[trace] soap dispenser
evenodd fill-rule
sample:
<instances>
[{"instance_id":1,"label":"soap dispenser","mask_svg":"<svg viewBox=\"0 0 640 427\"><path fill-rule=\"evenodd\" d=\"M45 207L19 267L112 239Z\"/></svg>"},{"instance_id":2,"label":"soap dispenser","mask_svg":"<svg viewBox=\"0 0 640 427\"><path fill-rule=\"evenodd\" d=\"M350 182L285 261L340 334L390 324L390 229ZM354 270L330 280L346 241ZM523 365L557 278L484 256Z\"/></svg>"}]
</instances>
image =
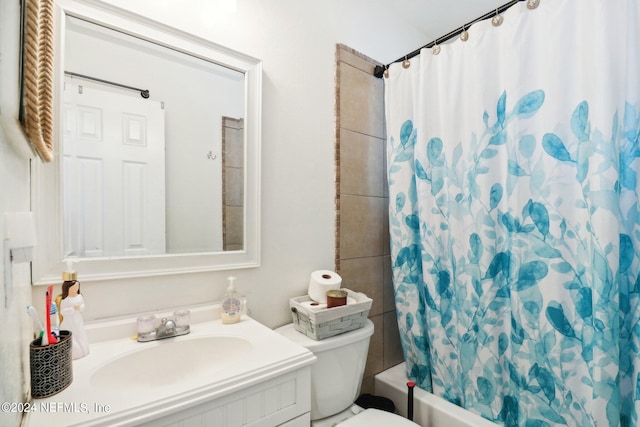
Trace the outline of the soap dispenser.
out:
<instances>
[{"instance_id":1,"label":"soap dispenser","mask_svg":"<svg viewBox=\"0 0 640 427\"><path fill-rule=\"evenodd\" d=\"M57 297L58 311L61 321L60 328L71 332L72 344L72 358L77 359L89 354L89 343L84 327L83 312L85 308L85 303L84 298L80 291L80 283L78 280L78 274L73 269L73 264L71 260L67 260L67 271L63 272L62 294Z\"/></svg>"},{"instance_id":2,"label":"soap dispenser","mask_svg":"<svg viewBox=\"0 0 640 427\"><path fill-rule=\"evenodd\" d=\"M241 315L241 301L235 289L234 282L236 278L231 276L227 278L229 283L222 302L222 313L221 315L223 324L230 324L239 322Z\"/></svg>"}]
</instances>

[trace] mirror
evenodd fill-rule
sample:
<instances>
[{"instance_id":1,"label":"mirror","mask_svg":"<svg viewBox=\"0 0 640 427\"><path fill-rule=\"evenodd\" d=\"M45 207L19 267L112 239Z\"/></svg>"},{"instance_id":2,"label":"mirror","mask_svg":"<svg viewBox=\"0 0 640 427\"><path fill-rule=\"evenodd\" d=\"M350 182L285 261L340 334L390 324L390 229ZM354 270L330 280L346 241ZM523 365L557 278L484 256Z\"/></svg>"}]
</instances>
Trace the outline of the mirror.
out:
<instances>
[{"instance_id":1,"label":"mirror","mask_svg":"<svg viewBox=\"0 0 640 427\"><path fill-rule=\"evenodd\" d=\"M69 0L56 3L55 123L59 126L54 130L55 160L49 164L33 165L34 214L40 239L34 264L34 284L58 280L66 258L73 258L84 281L249 267L259 265L259 183L261 62L247 56L111 6Z\"/></svg>"},{"instance_id":2,"label":"mirror","mask_svg":"<svg viewBox=\"0 0 640 427\"><path fill-rule=\"evenodd\" d=\"M229 247L242 251L242 239L227 240L233 236L242 236L242 222L230 220L242 216L242 166L244 138L230 122L241 123L244 118L244 73L218 64L68 15L65 19L64 83L62 116L63 222L65 255L77 257L132 256L172 253L217 252ZM145 89L129 89L138 86Z\"/></svg>"}]
</instances>

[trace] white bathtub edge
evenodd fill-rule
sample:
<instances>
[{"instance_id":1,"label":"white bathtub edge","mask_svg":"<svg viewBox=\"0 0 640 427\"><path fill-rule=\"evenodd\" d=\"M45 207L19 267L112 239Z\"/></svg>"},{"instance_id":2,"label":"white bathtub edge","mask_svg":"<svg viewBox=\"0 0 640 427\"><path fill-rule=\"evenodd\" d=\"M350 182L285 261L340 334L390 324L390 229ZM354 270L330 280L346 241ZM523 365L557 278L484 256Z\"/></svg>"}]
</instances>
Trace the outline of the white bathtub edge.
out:
<instances>
[{"instance_id":1,"label":"white bathtub edge","mask_svg":"<svg viewBox=\"0 0 640 427\"><path fill-rule=\"evenodd\" d=\"M424 427L495 427L499 425L490 421L415 386L414 391L414 421ZM401 363L376 375L374 379L374 394L391 399L402 416L407 416L407 381L405 363Z\"/></svg>"}]
</instances>

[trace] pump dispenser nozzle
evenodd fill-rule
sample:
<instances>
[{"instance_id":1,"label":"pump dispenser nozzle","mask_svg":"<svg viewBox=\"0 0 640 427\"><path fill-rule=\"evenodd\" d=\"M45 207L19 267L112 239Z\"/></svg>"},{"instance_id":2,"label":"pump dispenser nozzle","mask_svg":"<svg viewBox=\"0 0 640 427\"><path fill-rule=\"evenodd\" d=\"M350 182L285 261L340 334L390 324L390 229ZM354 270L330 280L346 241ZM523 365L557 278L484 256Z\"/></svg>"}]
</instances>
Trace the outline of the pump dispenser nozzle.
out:
<instances>
[{"instance_id":1,"label":"pump dispenser nozzle","mask_svg":"<svg viewBox=\"0 0 640 427\"><path fill-rule=\"evenodd\" d=\"M76 271L73 270L73 260L67 258L66 263L67 267L65 272L62 273L62 277L63 281L68 281L77 280L78 275Z\"/></svg>"}]
</instances>

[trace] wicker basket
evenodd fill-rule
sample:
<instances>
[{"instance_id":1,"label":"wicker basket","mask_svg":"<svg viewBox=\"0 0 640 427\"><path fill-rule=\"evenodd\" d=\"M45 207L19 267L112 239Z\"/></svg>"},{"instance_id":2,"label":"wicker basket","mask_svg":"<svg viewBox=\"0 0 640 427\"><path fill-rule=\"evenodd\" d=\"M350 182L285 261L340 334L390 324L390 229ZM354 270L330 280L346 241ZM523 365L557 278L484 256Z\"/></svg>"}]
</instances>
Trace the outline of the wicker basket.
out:
<instances>
[{"instance_id":1,"label":"wicker basket","mask_svg":"<svg viewBox=\"0 0 640 427\"><path fill-rule=\"evenodd\" d=\"M342 288L348 292L348 299L355 301L342 306L330 308L326 308L327 305L315 307L311 306L312 299L307 295L290 299L290 308L295 329L300 332L315 340L320 340L364 327L370 309L372 304L372 299L367 297L365 294L356 292Z\"/></svg>"}]
</instances>

